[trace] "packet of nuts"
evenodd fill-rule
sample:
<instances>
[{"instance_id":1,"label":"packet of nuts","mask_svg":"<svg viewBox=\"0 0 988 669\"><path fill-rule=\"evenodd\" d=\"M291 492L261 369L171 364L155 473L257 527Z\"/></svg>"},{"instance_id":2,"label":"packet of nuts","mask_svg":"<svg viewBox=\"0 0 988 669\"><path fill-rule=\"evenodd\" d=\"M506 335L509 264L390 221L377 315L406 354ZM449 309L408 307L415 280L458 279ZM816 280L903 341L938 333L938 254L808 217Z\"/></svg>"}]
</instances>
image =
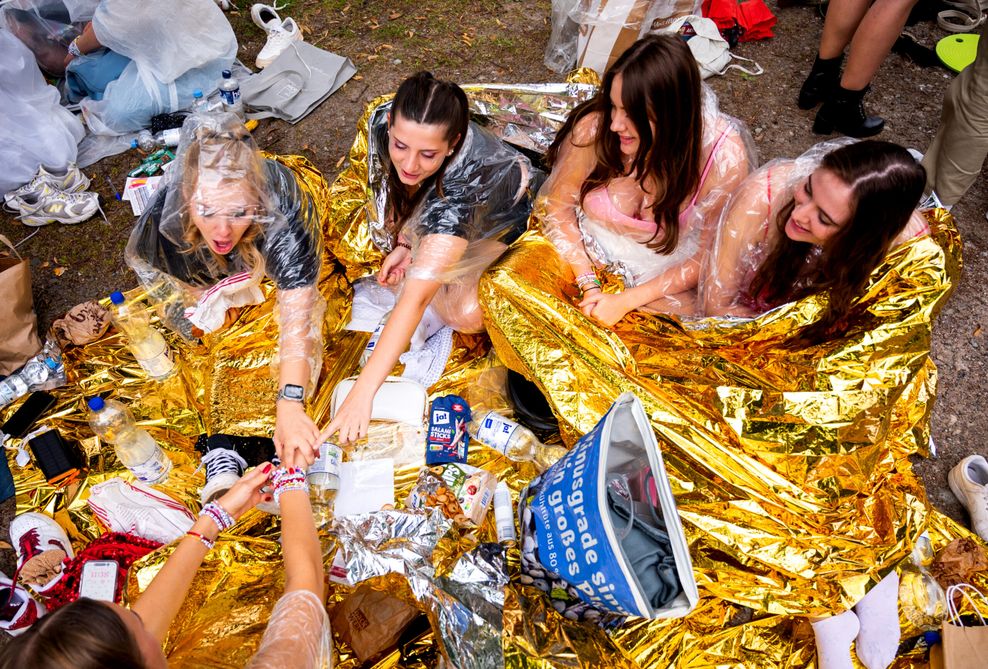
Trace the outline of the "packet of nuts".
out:
<instances>
[{"instance_id":1,"label":"packet of nuts","mask_svg":"<svg viewBox=\"0 0 988 669\"><path fill-rule=\"evenodd\" d=\"M421 508L425 506L433 506L441 508L446 516L458 522L480 525L491 503L497 482L496 478L485 470L467 465L452 463L421 470L415 485L409 495L406 503L409 508Z\"/></svg>"}]
</instances>

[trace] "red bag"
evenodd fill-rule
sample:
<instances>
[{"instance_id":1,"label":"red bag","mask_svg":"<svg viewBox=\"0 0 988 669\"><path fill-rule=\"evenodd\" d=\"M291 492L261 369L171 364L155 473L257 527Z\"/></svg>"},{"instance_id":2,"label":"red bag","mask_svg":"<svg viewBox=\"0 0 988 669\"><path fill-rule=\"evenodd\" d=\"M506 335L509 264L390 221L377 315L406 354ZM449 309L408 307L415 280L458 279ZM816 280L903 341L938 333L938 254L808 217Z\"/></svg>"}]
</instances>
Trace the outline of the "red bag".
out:
<instances>
[{"instance_id":1,"label":"red bag","mask_svg":"<svg viewBox=\"0 0 988 669\"><path fill-rule=\"evenodd\" d=\"M777 20L774 14L768 9L763 0L703 0L702 7L703 16L712 19L728 41L733 42L728 36L736 27L738 31L737 41L750 41L764 39L774 36L772 30Z\"/></svg>"}]
</instances>

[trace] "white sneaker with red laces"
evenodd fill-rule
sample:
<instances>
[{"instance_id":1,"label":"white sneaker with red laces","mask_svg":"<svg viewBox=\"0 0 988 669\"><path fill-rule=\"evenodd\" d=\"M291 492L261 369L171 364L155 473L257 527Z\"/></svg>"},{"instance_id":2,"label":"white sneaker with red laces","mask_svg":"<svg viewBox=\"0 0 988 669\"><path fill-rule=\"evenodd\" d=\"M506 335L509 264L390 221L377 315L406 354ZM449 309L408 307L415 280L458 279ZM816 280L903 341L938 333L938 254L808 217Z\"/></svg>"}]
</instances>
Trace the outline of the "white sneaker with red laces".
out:
<instances>
[{"instance_id":1,"label":"white sneaker with red laces","mask_svg":"<svg viewBox=\"0 0 988 669\"><path fill-rule=\"evenodd\" d=\"M62 577L61 564L64 560L74 557L73 549L65 532L59 524L49 516L35 512L26 512L17 516L11 521L10 530L11 543L16 551L19 582L29 585L34 592L41 594L51 589ZM31 563L41 557L41 564L49 563L50 569L39 569L39 575L32 574L34 568Z\"/></svg>"},{"instance_id":2,"label":"white sneaker with red laces","mask_svg":"<svg viewBox=\"0 0 988 669\"><path fill-rule=\"evenodd\" d=\"M0 572L0 628L12 636L20 635L47 612L43 604L33 599L25 589L13 583L9 577Z\"/></svg>"},{"instance_id":3,"label":"white sneaker with red laces","mask_svg":"<svg viewBox=\"0 0 988 669\"><path fill-rule=\"evenodd\" d=\"M982 455L974 454L963 459L948 473L948 481L950 489L957 498L967 509L971 518L971 527L983 540L988 541L988 461Z\"/></svg>"}]
</instances>

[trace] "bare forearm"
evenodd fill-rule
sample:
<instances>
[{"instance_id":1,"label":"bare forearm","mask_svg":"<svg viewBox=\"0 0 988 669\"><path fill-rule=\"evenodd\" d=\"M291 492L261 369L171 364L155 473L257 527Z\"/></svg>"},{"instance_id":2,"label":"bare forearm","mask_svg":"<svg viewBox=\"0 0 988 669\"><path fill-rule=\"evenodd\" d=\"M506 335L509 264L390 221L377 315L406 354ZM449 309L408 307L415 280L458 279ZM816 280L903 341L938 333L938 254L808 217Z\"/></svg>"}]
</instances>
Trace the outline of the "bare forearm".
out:
<instances>
[{"instance_id":1,"label":"bare forearm","mask_svg":"<svg viewBox=\"0 0 988 669\"><path fill-rule=\"evenodd\" d=\"M625 291L628 304L635 309L666 296L683 292L695 288L699 277L699 259L691 258L681 265L674 267L645 283Z\"/></svg>"},{"instance_id":2,"label":"bare forearm","mask_svg":"<svg viewBox=\"0 0 988 669\"><path fill-rule=\"evenodd\" d=\"M178 612L191 586L193 580L207 552L206 546L195 536L187 535L182 538L172 554L132 608L140 617L146 628L156 639L163 642L174 618ZM191 530L213 542L219 533L216 525L207 517L200 517L194 524Z\"/></svg>"},{"instance_id":3,"label":"bare forearm","mask_svg":"<svg viewBox=\"0 0 988 669\"><path fill-rule=\"evenodd\" d=\"M321 550L314 522L308 494L304 491L292 490L283 492L280 498L282 521L283 550L286 576L285 591L307 590L322 598L324 585L324 574Z\"/></svg>"}]
</instances>

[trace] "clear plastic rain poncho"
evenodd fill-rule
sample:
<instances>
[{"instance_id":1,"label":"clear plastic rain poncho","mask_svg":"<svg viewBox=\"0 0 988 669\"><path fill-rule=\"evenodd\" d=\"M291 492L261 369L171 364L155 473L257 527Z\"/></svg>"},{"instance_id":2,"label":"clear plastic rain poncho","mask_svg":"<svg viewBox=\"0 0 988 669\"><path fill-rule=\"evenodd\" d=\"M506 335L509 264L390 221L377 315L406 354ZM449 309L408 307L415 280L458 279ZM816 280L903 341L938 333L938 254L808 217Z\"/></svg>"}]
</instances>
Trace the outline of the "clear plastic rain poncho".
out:
<instances>
[{"instance_id":1,"label":"clear plastic rain poncho","mask_svg":"<svg viewBox=\"0 0 988 669\"><path fill-rule=\"evenodd\" d=\"M745 178L754 162L754 150L750 136L740 121L719 112L715 95L704 85L702 98L703 112L701 184L695 194L680 207L678 240L674 250L664 255L648 245L660 232L645 205L646 195L634 176L619 177L590 192L580 201L581 186L596 164L595 139L596 125L589 134L582 129L592 124L578 124L569 140L563 143L550 176L539 195L538 207L544 212L545 233L573 269L591 266L621 277L626 289L655 281L665 297L649 308L689 315L696 313L696 288L703 259L712 242L712 230L720 211L730 194Z\"/></svg>"},{"instance_id":2,"label":"clear plastic rain poncho","mask_svg":"<svg viewBox=\"0 0 988 669\"><path fill-rule=\"evenodd\" d=\"M767 303L749 294L747 290L759 268L781 233L778 227L778 216L793 200L794 193L819 166L825 155L857 141L849 138L840 138L816 144L795 159L774 159L753 172L734 193L720 214L713 245L701 274L698 290L703 315L748 317L758 315L780 305ZM917 211L892 246L897 245L915 236L928 232L928 224ZM811 255L808 261L819 256Z\"/></svg>"},{"instance_id":3,"label":"clear plastic rain poncho","mask_svg":"<svg viewBox=\"0 0 988 669\"><path fill-rule=\"evenodd\" d=\"M392 104L387 102L376 109L371 117L368 147L370 182L374 200L367 207L371 238L380 249L389 253L399 240L410 245L412 262L404 275L409 278L437 281L444 285L432 303L442 316L470 308L464 300L477 309L476 288L481 273L503 253L507 246L525 231L535 194L544 179L544 174L532 165L528 158L471 121L461 147L448 164L442 180L442 195L431 185L402 225L394 222L388 199L388 177L391 167L388 151L387 116Z\"/></svg>"},{"instance_id":4,"label":"clear plastic rain poncho","mask_svg":"<svg viewBox=\"0 0 988 669\"><path fill-rule=\"evenodd\" d=\"M306 590L295 590L284 594L278 601L273 610L259 648L248 664L247 669L320 669L331 665L332 655L332 643L329 620L324 605L314 593Z\"/></svg>"},{"instance_id":5,"label":"clear plastic rain poncho","mask_svg":"<svg viewBox=\"0 0 988 669\"><path fill-rule=\"evenodd\" d=\"M188 339L223 327L228 309L264 301L259 283L264 274L272 279L277 289L280 361L306 359L314 378L320 369L322 316L326 305L317 288L322 247L320 224L315 206L288 168L275 161L263 159L250 135L235 114L221 112L190 115L183 126L178 152L164 184L137 223L125 251L126 260L154 300L162 304L165 322Z\"/></svg>"},{"instance_id":6,"label":"clear plastic rain poncho","mask_svg":"<svg viewBox=\"0 0 988 669\"><path fill-rule=\"evenodd\" d=\"M64 72L67 48L71 41L81 33L86 24L92 17L99 0L6 0L0 8L0 27L5 27L30 49L42 70L58 77Z\"/></svg>"},{"instance_id":7,"label":"clear plastic rain poncho","mask_svg":"<svg viewBox=\"0 0 988 669\"><path fill-rule=\"evenodd\" d=\"M114 135L137 131L149 125L151 117L161 113L173 112L191 106L193 90L200 89L207 94L216 88L223 69L229 69L236 55L238 44L229 22L213 0L172 0L166 3L125 0L100 0L91 20L95 36L103 46L132 60L117 79L106 86L102 100L85 99L81 104L87 125L95 134Z\"/></svg>"}]
</instances>

